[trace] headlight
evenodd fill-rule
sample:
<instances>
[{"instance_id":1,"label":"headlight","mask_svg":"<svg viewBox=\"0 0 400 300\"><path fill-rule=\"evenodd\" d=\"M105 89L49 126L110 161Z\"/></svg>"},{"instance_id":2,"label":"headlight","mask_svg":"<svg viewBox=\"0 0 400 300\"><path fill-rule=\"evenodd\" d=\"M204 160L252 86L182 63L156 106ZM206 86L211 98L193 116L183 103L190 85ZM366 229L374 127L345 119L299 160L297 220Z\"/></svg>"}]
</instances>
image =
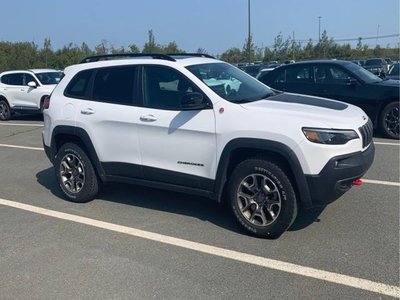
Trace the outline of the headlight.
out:
<instances>
[{"instance_id":1,"label":"headlight","mask_svg":"<svg viewBox=\"0 0 400 300\"><path fill-rule=\"evenodd\" d=\"M316 143L334 145L341 145L346 144L349 140L360 138L354 130L340 130L330 129L308 128L303 128L302 130L307 139L312 142Z\"/></svg>"}]
</instances>

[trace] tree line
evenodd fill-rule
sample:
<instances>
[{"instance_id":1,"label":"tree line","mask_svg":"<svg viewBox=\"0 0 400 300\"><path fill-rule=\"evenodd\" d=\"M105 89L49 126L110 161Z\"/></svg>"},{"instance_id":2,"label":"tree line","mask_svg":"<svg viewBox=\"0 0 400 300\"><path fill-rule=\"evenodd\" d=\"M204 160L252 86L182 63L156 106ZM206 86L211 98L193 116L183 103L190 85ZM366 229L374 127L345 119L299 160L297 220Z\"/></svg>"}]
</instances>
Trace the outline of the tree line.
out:
<instances>
[{"instance_id":1,"label":"tree line","mask_svg":"<svg viewBox=\"0 0 400 300\"><path fill-rule=\"evenodd\" d=\"M157 43L152 29L148 33L148 40L141 49L135 44L131 44L127 48L123 47L116 48L104 39L92 49L84 42L80 45L70 43L59 49L53 50L49 37L45 39L42 48L33 42L14 42L0 41L0 71L33 68L46 68L63 69L67 66L78 63L85 57L95 55L122 53L185 53L186 51L180 49L175 41L162 45ZM251 38L246 40L242 48L231 48L216 57L222 60L232 63L240 63L260 61L271 61L300 60L324 58L349 59L362 59L370 57L390 57L397 60L399 56L399 46L392 48L388 47L384 48L378 45L374 48L370 48L367 44L363 44L361 37L354 49L348 44L339 45L333 39L329 38L326 31L324 31L319 42L315 43L310 39L305 45L291 37L285 38L279 33L275 38L272 47L256 47ZM195 52L208 54L205 48L200 48Z\"/></svg>"}]
</instances>

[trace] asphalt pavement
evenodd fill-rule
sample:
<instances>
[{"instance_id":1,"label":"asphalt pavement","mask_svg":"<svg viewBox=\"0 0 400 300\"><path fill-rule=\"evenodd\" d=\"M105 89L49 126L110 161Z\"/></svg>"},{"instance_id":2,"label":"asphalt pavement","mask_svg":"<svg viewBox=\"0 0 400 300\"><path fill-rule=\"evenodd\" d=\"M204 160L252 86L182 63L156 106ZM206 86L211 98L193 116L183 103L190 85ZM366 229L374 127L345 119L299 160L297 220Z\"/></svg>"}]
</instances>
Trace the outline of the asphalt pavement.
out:
<instances>
[{"instance_id":1,"label":"asphalt pavement","mask_svg":"<svg viewBox=\"0 0 400 300\"><path fill-rule=\"evenodd\" d=\"M374 164L364 177L364 184L351 190L326 208L302 211L290 229L277 240L258 239L245 234L224 207L210 200L183 194L124 184L110 184L103 186L98 198L84 205L64 201L55 179L54 170L42 148L41 134L43 122L39 116L28 116L0 123L0 299L320 299L388 299L400 297L399 278L399 199L400 195L399 154L399 141L374 137L376 152Z\"/></svg>"}]
</instances>

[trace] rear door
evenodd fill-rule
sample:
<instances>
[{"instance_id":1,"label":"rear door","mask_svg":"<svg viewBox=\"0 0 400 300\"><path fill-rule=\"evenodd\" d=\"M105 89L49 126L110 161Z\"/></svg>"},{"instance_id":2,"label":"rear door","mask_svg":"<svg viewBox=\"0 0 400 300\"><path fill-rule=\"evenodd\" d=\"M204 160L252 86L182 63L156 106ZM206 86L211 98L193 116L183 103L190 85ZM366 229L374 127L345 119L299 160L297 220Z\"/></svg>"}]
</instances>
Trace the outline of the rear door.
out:
<instances>
[{"instance_id":1,"label":"rear door","mask_svg":"<svg viewBox=\"0 0 400 300\"><path fill-rule=\"evenodd\" d=\"M100 161L104 169L108 175L127 177L142 177L141 160L138 142L138 132L136 120L138 119L138 113L136 105L137 97L137 90L138 68L131 65L129 66L122 66L101 68L82 72L82 78L76 78L72 80L69 89L71 93L79 93L82 89L90 91L84 93L80 100L76 118L77 126L85 129L93 143ZM89 88L84 88L86 84Z\"/></svg>"},{"instance_id":2,"label":"rear door","mask_svg":"<svg viewBox=\"0 0 400 300\"><path fill-rule=\"evenodd\" d=\"M26 92L26 88L23 83L23 73L11 73L2 76L2 83L4 83L4 86L2 88L3 93L5 94L8 101L11 107L19 106L23 106L24 105L24 101L22 95Z\"/></svg>"}]
</instances>

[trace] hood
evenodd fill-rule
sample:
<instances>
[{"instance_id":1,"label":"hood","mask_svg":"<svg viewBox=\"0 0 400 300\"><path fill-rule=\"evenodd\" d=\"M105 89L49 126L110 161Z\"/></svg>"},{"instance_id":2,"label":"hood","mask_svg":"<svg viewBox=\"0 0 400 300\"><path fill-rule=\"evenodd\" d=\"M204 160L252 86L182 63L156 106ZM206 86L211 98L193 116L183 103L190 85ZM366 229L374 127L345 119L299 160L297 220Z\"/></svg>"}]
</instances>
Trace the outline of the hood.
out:
<instances>
[{"instance_id":1,"label":"hood","mask_svg":"<svg viewBox=\"0 0 400 300\"><path fill-rule=\"evenodd\" d=\"M259 113L261 118L265 118L265 114L272 114L275 116L281 116L281 120L286 119L286 122L292 122L296 120L302 119L304 126L320 126L339 129L347 129L350 125L355 123L364 124L368 118L367 116L360 108L350 104L324 98L290 93L282 93L263 100L242 104L242 107L255 113Z\"/></svg>"},{"instance_id":2,"label":"hood","mask_svg":"<svg viewBox=\"0 0 400 300\"><path fill-rule=\"evenodd\" d=\"M375 84L383 86L395 87L400 88L399 80L389 79L385 79L387 80L383 80Z\"/></svg>"}]
</instances>

